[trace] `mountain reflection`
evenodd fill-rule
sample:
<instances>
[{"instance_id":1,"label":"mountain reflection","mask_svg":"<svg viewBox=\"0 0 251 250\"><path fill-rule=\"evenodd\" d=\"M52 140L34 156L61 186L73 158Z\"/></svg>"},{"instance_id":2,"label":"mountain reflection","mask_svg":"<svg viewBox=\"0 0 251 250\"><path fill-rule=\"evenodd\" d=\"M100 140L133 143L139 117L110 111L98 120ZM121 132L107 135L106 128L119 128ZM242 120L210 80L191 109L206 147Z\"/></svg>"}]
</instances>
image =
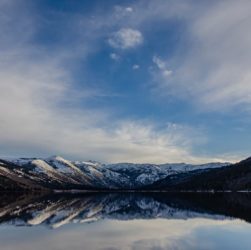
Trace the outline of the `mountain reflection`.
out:
<instances>
[{"instance_id":1,"label":"mountain reflection","mask_svg":"<svg viewBox=\"0 0 251 250\"><path fill-rule=\"evenodd\" d=\"M176 219L203 218L208 218L220 220L232 218L239 218L251 223L251 195L243 193L196 194L148 193L89 193L87 194L62 194L48 195L44 196L31 194L22 194L17 195L11 194L2 194L0 205L0 223L18 226L26 226L45 225L51 228L55 229L69 223L88 223L97 221L103 219L130 220L135 219L153 219L157 218Z\"/></svg>"}]
</instances>

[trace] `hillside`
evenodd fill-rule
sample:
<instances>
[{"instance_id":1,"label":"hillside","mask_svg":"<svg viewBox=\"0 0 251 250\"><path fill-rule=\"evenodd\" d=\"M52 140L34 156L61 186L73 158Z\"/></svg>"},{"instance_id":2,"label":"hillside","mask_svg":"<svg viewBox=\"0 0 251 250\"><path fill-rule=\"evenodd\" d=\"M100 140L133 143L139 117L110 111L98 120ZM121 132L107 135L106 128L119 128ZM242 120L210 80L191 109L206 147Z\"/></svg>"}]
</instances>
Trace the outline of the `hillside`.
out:
<instances>
[{"instance_id":1,"label":"hillside","mask_svg":"<svg viewBox=\"0 0 251 250\"><path fill-rule=\"evenodd\" d=\"M229 190L233 191L244 190L251 190L251 157L238 163L234 164L230 166L226 166L219 168L212 169L208 169L205 171L192 171L187 173L183 173L175 175L170 175L163 179L157 181L151 185L148 186L147 189L160 189L174 191L178 191L182 190L186 191L191 190L212 190L225 191Z\"/></svg>"}]
</instances>

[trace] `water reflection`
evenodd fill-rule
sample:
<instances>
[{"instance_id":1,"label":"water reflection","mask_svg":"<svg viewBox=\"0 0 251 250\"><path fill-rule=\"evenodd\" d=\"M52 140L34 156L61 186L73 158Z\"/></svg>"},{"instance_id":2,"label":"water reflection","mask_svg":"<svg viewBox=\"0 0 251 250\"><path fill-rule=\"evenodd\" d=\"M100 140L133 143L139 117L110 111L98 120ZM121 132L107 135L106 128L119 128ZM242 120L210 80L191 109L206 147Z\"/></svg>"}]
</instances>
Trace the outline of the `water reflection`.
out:
<instances>
[{"instance_id":1,"label":"water reflection","mask_svg":"<svg viewBox=\"0 0 251 250\"><path fill-rule=\"evenodd\" d=\"M61 195L63 194L41 196L32 194L20 194L18 195L2 194L0 205L0 224L4 225L25 226L33 226L42 225L52 229L57 229L67 224L78 223L94 223L104 219L117 220L152 219L162 218L163 219L179 219L201 218L219 220L230 220L236 218L251 222L251 195L242 193L201 194L142 193L90 193L88 194L75 194Z\"/></svg>"}]
</instances>

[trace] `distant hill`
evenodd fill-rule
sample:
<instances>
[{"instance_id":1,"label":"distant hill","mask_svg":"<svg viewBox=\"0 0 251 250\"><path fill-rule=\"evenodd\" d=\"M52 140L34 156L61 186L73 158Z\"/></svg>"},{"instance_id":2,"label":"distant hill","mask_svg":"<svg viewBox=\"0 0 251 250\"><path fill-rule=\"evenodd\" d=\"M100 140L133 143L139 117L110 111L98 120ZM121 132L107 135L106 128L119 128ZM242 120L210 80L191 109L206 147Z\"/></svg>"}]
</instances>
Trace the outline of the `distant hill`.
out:
<instances>
[{"instance_id":1,"label":"distant hill","mask_svg":"<svg viewBox=\"0 0 251 250\"><path fill-rule=\"evenodd\" d=\"M209 169L202 171L198 170L180 174L167 176L167 177L157 181L146 188L150 189L157 189L174 191L178 191L182 190L186 191L191 190L208 190L227 191L229 190L234 191L247 190L251 190L251 157L238 163L234 164L230 166L224 166L219 168Z\"/></svg>"}]
</instances>

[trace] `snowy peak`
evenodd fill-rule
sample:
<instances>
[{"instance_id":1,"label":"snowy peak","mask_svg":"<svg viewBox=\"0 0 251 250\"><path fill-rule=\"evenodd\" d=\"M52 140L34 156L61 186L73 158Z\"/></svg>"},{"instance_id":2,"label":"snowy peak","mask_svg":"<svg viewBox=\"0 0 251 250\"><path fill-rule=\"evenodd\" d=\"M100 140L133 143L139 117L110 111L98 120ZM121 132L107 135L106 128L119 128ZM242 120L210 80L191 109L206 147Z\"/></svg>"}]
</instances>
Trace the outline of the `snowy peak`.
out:
<instances>
[{"instance_id":1,"label":"snowy peak","mask_svg":"<svg viewBox=\"0 0 251 250\"><path fill-rule=\"evenodd\" d=\"M57 161L64 161L66 160L62 157L58 155L55 155L51 156L47 158L43 159L45 160L52 161L56 160Z\"/></svg>"},{"instance_id":2,"label":"snowy peak","mask_svg":"<svg viewBox=\"0 0 251 250\"><path fill-rule=\"evenodd\" d=\"M12 181L34 182L46 188L55 189L111 189L139 189L152 184L169 176L192 172L196 170L205 171L210 169L220 168L230 164L228 163L211 163L199 165L194 165L182 163L178 164L138 164L128 163L104 164L93 161L73 161L67 160L60 156L52 156L47 158L26 158L2 160L5 164L2 171L2 176L8 177L7 171L10 171L12 175Z\"/></svg>"}]
</instances>

